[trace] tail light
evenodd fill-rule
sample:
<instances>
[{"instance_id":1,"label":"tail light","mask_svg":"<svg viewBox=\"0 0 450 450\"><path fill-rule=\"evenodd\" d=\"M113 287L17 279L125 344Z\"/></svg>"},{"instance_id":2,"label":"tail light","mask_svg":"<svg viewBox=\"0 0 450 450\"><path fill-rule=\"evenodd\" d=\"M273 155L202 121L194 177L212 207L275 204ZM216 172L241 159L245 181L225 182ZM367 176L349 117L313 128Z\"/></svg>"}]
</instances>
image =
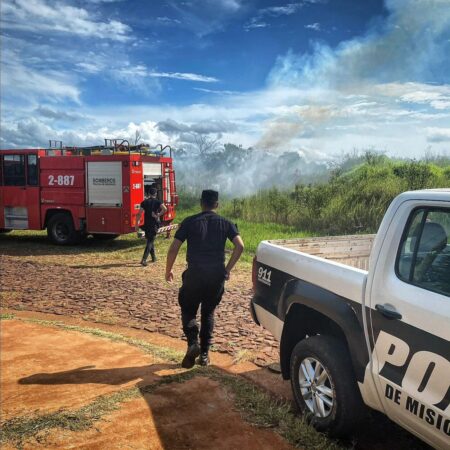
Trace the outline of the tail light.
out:
<instances>
[{"instance_id":1,"label":"tail light","mask_svg":"<svg viewBox=\"0 0 450 450\"><path fill-rule=\"evenodd\" d=\"M257 261L256 254L253 258L252 271L252 281L253 289L254 293L256 291L257 275Z\"/></svg>"}]
</instances>

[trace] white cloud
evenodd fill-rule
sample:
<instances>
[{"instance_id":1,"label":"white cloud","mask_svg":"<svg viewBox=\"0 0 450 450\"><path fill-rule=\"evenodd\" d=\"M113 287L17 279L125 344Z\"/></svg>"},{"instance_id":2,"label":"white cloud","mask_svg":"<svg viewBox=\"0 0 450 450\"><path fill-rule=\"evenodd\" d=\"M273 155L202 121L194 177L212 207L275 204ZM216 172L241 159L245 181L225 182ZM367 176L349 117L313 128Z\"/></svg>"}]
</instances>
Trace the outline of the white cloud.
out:
<instances>
[{"instance_id":1,"label":"white cloud","mask_svg":"<svg viewBox=\"0 0 450 450\"><path fill-rule=\"evenodd\" d=\"M77 122L82 120L87 119L87 117L75 112L71 112L70 110L60 109L55 109L46 105L41 105L34 110L39 119L44 118L52 120L70 122Z\"/></svg>"},{"instance_id":2,"label":"white cloud","mask_svg":"<svg viewBox=\"0 0 450 450\"><path fill-rule=\"evenodd\" d=\"M437 110L450 110L450 85L439 86L433 85L427 85L415 83L410 83L405 86L410 89L408 90L410 91L400 96L400 100L408 103L425 104Z\"/></svg>"},{"instance_id":3,"label":"white cloud","mask_svg":"<svg viewBox=\"0 0 450 450\"><path fill-rule=\"evenodd\" d=\"M306 30L307 29L310 29L316 31L320 31L321 29L320 24L316 22L316 23L309 24L305 25Z\"/></svg>"},{"instance_id":4,"label":"white cloud","mask_svg":"<svg viewBox=\"0 0 450 450\"><path fill-rule=\"evenodd\" d=\"M291 52L279 58L268 79L268 90L276 90L283 86L297 89L298 94L286 102L266 124L260 143L264 145L280 146L283 140L308 143L307 135L322 145L327 141L327 134L331 129L335 134L335 142L349 142L350 138L358 142L366 141L370 145L384 143L383 147L391 151L418 151L426 146L427 142L441 143L442 139L429 140L425 128L432 123L439 125L450 118L450 87L448 83L432 84L425 82L439 74L447 79L450 72L449 61L442 57L449 48L447 38L450 28L450 11L448 0L386 0L389 15L383 23L379 22L362 36L341 43L334 49L320 43L314 43L312 53L297 55ZM302 107L321 109L325 107L332 112L322 117L320 121L313 120L302 113ZM368 134L349 133L350 128L358 123L375 131ZM316 23L306 27L313 29ZM405 141L411 141L409 149Z\"/></svg>"},{"instance_id":5,"label":"white cloud","mask_svg":"<svg viewBox=\"0 0 450 450\"><path fill-rule=\"evenodd\" d=\"M332 86L341 88L354 86L357 90L357 84L374 81L378 82L409 81L432 76L431 67L442 62L448 45L445 38L450 28L450 10L448 0L387 0L386 5L389 11L389 15L385 22L371 29L363 36L343 42L335 49L322 44L316 43L311 54L296 55L291 52L279 59L270 77L271 81L276 84L312 85Z\"/></svg>"},{"instance_id":6,"label":"white cloud","mask_svg":"<svg viewBox=\"0 0 450 450\"><path fill-rule=\"evenodd\" d=\"M46 99L51 102L61 100L70 100L78 103L81 93L72 76L62 71L54 71L50 66L38 70L34 69L32 60L28 61L23 61L21 57L13 50L9 46L3 48L2 55L2 75L0 79L3 100L7 97L15 97L23 99L27 99L39 97ZM5 38L4 42L14 42L6 39Z\"/></svg>"},{"instance_id":7,"label":"white cloud","mask_svg":"<svg viewBox=\"0 0 450 450\"><path fill-rule=\"evenodd\" d=\"M157 78L169 78L182 80L202 82L210 83L219 81L217 78L193 73L168 72L153 72L151 71L147 73L147 76Z\"/></svg>"},{"instance_id":8,"label":"white cloud","mask_svg":"<svg viewBox=\"0 0 450 450\"><path fill-rule=\"evenodd\" d=\"M171 18L164 16L160 16L162 17L157 17L156 19L159 24L166 25L177 25L181 23L181 21L177 19Z\"/></svg>"},{"instance_id":9,"label":"white cloud","mask_svg":"<svg viewBox=\"0 0 450 450\"><path fill-rule=\"evenodd\" d=\"M131 36L131 28L127 25L117 20L101 21L95 21L92 13L83 8L79 8L48 0L3 0L1 21L3 29L10 29L27 31L32 32L58 33L76 35L82 37L93 37L110 40L125 41L129 40Z\"/></svg>"},{"instance_id":10,"label":"white cloud","mask_svg":"<svg viewBox=\"0 0 450 450\"><path fill-rule=\"evenodd\" d=\"M115 3L120 2L125 0L85 0L86 3L92 3L96 4L107 3Z\"/></svg>"},{"instance_id":11,"label":"white cloud","mask_svg":"<svg viewBox=\"0 0 450 450\"><path fill-rule=\"evenodd\" d=\"M450 142L450 128L437 128L429 127L431 128L427 128L427 141L430 142L436 143L445 142Z\"/></svg>"},{"instance_id":12,"label":"white cloud","mask_svg":"<svg viewBox=\"0 0 450 450\"><path fill-rule=\"evenodd\" d=\"M315 0L305 1L291 3L281 6L272 6L264 8L259 9L254 17L252 17L244 26L245 31L249 31L253 29L269 27L271 25L267 22L267 18L276 18L282 16L289 16L298 12L301 8L307 4L318 3L322 3L322 1Z\"/></svg>"},{"instance_id":13,"label":"white cloud","mask_svg":"<svg viewBox=\"0 0 450 450\"><path fill-rule=\"evenodd\" d=\"M85 73L96 74L100 72L105 69L105 64L104 66L103 62L97 61L91 61L87 62L83 61L84 62L79 62L75 64L76 68L80 71Z\"/></svg>"},{"instance_id":14,"label":"white cloud","mask_svg":"<svg viewBox=\"0 0 450 450\"><path fill-rule=\"evenodd\" d=\"M225 90L217 90L202 88L194 87L193 89L197 91L218 95L234 95L239 93L237 91Z\"/></svg>"},{"instance_id":15,"label":"white cloud","mask_svg":"<svg viewBox=\"0 0 450 450\"><path fill-rule=\"evenodd\" d=\"M51 139L61 140L64 145L73 146L71 145L80 146L97 145L103 142L105 137L117 137L128 138L131 142L134 138L137 129L140 133L143 141L154 146L160 143L165 144L171 144L170 137L158 129L155 122L149 121L143 121L138 124L130 121L126 126L120 127L103 126L93 129L75 130L59 130L40 120L35 118L31 118L15 122L17 123L6 122L2 124L2 134L0 140L2 148L13 147L11 148L30 147L44 147L48 145L48 140Z\"/></svg>"},{"instance_id":16,"label":"white cloud","mask_svg":"<svg viewBox=\"0 0 450 450\"><path fill-rule=\"evenodd\" d=\"M249 31L253 29L264 28L271 26L268 23L264 22L256 22L250 21L250 23L244 25L244 29L247 31Z\"/></svg>"},{"instance_id":17,"label":"white cloud","mask_svg":"<svg viewBox=\"0 0 450 450\"><path fill-rule=\"evenodd\" d=\"M258 13L258 16L262 17L265 16L272 16L276 17L284 15L291 15L297 12L302 8L303 4L301 1L296 3L290 3L283 6L274 6L261 9Z\"/></svg>"},{"instance_id":18,"label":"white cloud","mask_svg":"<svg viewBox=\"0 0 450 450\"><path fill-rule=\"evenodd\" d=\"M167 4L178 18L182 22L178 25L200 37L207 35L224 29L230 20L241 15L247 8L244 4L244 0L193 0L189 1L167 0Z\"/></svg>"},{"instance_id":19,"label":"white cloud","mask_svg":"<svg viewBox=\"0 0 450 450\"><path fill-rule=\"evenodd\" d=\"M195 73L183 72L162 72L150 70L143 64L132 65L128 63L121 67L117 67L113 72L122 79L141 77L142 78L146 77L153 78L165 78L208 83L219 82L217 78Z\"/></svg>"}]
</instances>

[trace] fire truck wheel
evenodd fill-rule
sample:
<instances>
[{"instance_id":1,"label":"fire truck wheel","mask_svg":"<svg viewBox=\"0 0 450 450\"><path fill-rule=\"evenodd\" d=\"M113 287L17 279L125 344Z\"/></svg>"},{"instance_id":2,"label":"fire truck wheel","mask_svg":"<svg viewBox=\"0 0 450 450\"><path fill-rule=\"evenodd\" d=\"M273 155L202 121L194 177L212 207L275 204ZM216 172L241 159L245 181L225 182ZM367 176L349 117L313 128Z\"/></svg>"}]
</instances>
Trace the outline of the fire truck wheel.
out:
<instances>
[{"instance_id":1,"label":"fire truck wheel","mask_svg":"<svg viewBox=\"0 0 450 450\"><path fill-rule=\"evenodd\" d=\"M99 240L112 240L116 239L119 235L117 234L92 234L93 238Z\"/></svg>"},{"instance_id":2,"label":"fire truck wheel","mask_svg":"<svg viewBox=\"0 0 450 450\"><path fill-rule=\"evenodd\" d=\"M75 230L72 219L70 215L66 213L59 213L52 216L48 223L47 230L48 236L52 242L58 245L71 245L77 242L79 237L79 233Z\"/></svg>"}]
</instances>

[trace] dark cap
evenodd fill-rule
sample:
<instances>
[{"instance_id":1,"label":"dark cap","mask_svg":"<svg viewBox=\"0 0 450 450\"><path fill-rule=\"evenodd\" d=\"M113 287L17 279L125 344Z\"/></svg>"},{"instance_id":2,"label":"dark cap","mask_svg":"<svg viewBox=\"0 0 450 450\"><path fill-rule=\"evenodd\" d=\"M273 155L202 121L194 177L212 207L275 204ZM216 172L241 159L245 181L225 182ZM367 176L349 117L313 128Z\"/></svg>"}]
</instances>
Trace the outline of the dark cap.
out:
<instances>
[{"instance_id":1,"label":"dark cap","mask_svg":"<svg viewBox=\"0 0 450 450\"><path fill-rule=\"evenodd\" d=\"M217 191L211 190L207 189L209 190L203 190L202 193L201 197L201 201L209 205L212 205L218 202L219 197L219 193Z\"/></svg>"},{"instance_id":2,"label":"dark cap","mask_svg":"<svg viewBox=\"0 0 450 450\"><path fill-rule=\"evenodd\" d=\"M149 193L152 197L153 196L157 194L157 189L152 187L152 188L149 189Z\"/></svg>"}]
</instances>

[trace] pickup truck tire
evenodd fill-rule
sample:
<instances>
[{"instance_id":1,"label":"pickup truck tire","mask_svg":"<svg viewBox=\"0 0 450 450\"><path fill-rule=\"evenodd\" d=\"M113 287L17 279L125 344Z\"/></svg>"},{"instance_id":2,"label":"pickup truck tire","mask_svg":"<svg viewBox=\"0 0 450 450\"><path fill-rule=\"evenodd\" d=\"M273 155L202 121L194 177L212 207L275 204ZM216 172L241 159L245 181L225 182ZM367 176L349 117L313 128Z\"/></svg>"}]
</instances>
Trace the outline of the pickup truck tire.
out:
<instances>
[{"instance_id":1,"label":"pickup truck tire","mask_svg":"<svg viewBox=\"0 0 450 450\"><path fill-rule=\"evenodd\" d=\"M295 346L291 355L290 366L290 376L292 389L297 406L309 418L312 425L319 431L328 431L331 436L339 437L348 435L355 426L364 416L365 409L358 389L350 358L345 344L336 338L324 335L316 335L301 341Z\"/></svg>"},{"instance_id":2,"label":"pickup truck tire","mask_svg":"<svg viewBox=\"0 0 450 450\"><path fill-rule=\"evenodd\" d=\"M47 234L49 238L54 244L61 245L71 245L75 244L79 241L80 237L80 233L75 229L72 218L69 214L65 213L58 213L51 217L48 223L47 228Z\"/></svg>"}]
</instances>

